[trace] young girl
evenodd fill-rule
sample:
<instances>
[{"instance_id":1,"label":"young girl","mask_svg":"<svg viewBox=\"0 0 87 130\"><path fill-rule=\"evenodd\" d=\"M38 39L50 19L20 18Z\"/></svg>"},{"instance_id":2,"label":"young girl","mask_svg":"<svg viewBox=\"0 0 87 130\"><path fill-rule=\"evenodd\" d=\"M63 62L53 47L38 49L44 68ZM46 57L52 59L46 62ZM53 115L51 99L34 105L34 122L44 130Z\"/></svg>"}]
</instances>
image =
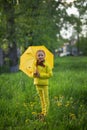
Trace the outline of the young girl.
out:
<instances>
[{"instance_id":1,"label":"young girl","mask_svg":"<svg viewBox=\"0 0 87 130\"><path fill-rule=\"evenodd\" d=\"M40 98L42 111L41 114L45 116L47 115L49 107L49 101L48 86L48 80L52 75L52 71L50 67L46 62L45 57L46 55L44 51L42 50L38 50L36 53L36 61L37 59L36 64L33 75L34 81L35 86L36 84L36 88Z\"/></svg>"}]
</instances>

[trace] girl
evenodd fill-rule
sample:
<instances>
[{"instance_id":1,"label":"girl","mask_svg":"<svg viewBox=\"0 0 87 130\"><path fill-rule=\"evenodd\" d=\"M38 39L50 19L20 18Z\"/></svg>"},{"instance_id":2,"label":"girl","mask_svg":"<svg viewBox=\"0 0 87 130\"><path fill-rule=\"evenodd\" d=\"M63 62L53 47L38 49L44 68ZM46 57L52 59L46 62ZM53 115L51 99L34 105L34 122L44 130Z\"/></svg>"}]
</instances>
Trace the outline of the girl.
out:
<instances>
[{"instance_id":1,"label":"girl","mask_svg":"<svg viewBox=\"0 0 87 130\"><path fill-rule=\"evenodd\" d=\"M35 64L36 68L35 66L36 69L34 69L33 77L34 79L34 83L36 86L36 88L40 98L42 111L41 114L45 116L47 115L49 107L49 102L48 87L48 80L52 75L52 71L49 65L47 64L45 59L46 55L44 51L42 50L38 50L36 53L36 66Z\"/></svg>"}]
</instances>

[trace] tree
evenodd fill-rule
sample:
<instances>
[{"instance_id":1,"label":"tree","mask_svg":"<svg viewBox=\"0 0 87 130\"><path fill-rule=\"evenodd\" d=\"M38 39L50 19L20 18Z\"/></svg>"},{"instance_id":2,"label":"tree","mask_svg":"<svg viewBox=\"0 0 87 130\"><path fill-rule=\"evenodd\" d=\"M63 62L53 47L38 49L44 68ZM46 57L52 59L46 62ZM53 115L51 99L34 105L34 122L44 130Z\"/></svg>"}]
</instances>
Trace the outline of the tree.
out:
<instances>
[{"instance_id":1,"label":"tree","mask_svg":"<svg viewBox=\"0 0 87 130\"><path fill-rule=\"evenodd\" d=\"M77 44L78 42L77 46L78 50L78 54L79 54L80 48L80 44L79 46L80 42L80 37L82 34L81 35L82 30L82 26L86 24L87 16L87 11L86 7L87 3L86 0L83 1L79 0L77 3L75 0L74 4L76 8L77 6L79 13L78 20L76 26L74 27L77 31L77 35L78 39ZM86 14L86 18L85 16Z\"/></svg>"},{"instance_id":2,"label":"tree","mask_svg":"<svg viewBox=\"0 0 87 130\"><path fill-rule=\"evenodd\" d=\"M49 49L53 50L54 49L56 45L55 42L56 44L56 38L57 40L56 35L57 29L56 25L53 20L53 15L51 14L52 10L51 12L51 6L52 6L50 2L48 1L38 0L34 1L35 0L31 1L25 1L27 2L22 1L19 6L19 13L21 8L22 8L22 18L21 15L17 19L17 25L18 25L17 27L20 32L20 34L18 34L19 39L24 41L26 45L25 45L26 47L30 45L42 45L42 44L46 45ZM26 42L27 39L27 44Z\"/></svg>"},{"instance_id":3,"label":"tree","mask_svg":"<svg viewBox=\"0 0 87 130\"><path fill-rule=\"evenodd\" d=\"M61 7L60 9L60 5L58 9L57 7L58 16L61 16L60 17L61 21L59 21L59 17L58 18L57 22L58 28L60 25L60 29L61 31L61 27L65 28L65 30L68 30L70 24L73 28L75 33L76 31L77 33L76 32L78 40L77 44L78 42L77 46L78 50L78 55L80 50L79 47L80 37L82 34L82 26L85 25L86 25L87 21L86 23L87 19L87 12L86 8L87 4L86 0L82 1L83 0L76 1L78 0L73 1L75 2L70 3L66 3L66 1L62 2ZM69 7L70 8L71 7L76 7L78 11L79 16L78 14L78 16L74 14L68 15L66 11ZM62 13L62 15L60 15L58 14ZM86 27L87 29L87 26ZM76 35L75 36L76 38Z\"/></svg>"},{"instance_id":4,"label":"tree","mask_svg":"<svg viewBox=\"0 0 87 130\"><path fill-rule=\"evenodd\" d=\"M9 49L9 53L8 56L10 60L10 70L13 72L18 70L18 65L17 50L16 40L15 29L15 5L14 1L7 0L3 0L2 2L1 0L1 6L3 10L3 15L5 16L6 24L5 23L6 28L5 31L6 29L6 34L4 34L4 38L8 40Z\"/></svg>"}]
</instances>

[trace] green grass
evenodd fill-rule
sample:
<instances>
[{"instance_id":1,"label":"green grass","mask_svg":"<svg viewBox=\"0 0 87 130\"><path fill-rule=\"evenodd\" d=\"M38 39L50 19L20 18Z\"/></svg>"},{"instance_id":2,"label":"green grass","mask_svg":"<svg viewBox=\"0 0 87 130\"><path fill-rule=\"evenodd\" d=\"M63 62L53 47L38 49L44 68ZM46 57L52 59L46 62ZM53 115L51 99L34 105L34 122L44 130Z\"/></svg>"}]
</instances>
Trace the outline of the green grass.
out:
<instances>
[{"instance_id":1,"label":"green grass","mask_svg":"<svg viewBox=\"0 0 87 130\"><path fill-rule=\"evenodd\" d=\"M87 57L64 57L62 58L55 58L55 66L53 70L53 77L50 78L49 88L50 104L50 108L48 116L46 117L46 121L42 122L37 119L37 113L39 113L41 109L40 107L39 98L34 85L33 84L33 79L29 78L25 74L21 72L15 73L2 73L0 76L0 130L52 130L86 130L87 128Z\"/></svg>"}]
</instances>

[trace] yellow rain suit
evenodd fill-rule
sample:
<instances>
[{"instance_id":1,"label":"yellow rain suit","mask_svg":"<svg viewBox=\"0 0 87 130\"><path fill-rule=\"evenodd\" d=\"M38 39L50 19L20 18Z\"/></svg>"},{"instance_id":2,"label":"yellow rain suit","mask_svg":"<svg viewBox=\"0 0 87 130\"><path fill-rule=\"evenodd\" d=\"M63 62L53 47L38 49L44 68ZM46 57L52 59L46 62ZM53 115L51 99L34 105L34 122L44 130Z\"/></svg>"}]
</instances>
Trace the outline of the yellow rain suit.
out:
<instances>
[{"instance_id":1,"label":"yellow rain suit","mask_svg":"<svg viewBox=\"0 0 87 130\"><path fill-rule=\"evenodd\" d=\"M46 62L44 62L45 67L39 65L38 64L37 69L40 75L40 77L37 77L39 78L33 76L34 80L34 84L36 85L36 88L40 98L42 110L42 114L45 115L47 114L49 107L49 100L48 87L49 81L48 80L52 75L52 70Z\"/></svg>"}]
</instances>

